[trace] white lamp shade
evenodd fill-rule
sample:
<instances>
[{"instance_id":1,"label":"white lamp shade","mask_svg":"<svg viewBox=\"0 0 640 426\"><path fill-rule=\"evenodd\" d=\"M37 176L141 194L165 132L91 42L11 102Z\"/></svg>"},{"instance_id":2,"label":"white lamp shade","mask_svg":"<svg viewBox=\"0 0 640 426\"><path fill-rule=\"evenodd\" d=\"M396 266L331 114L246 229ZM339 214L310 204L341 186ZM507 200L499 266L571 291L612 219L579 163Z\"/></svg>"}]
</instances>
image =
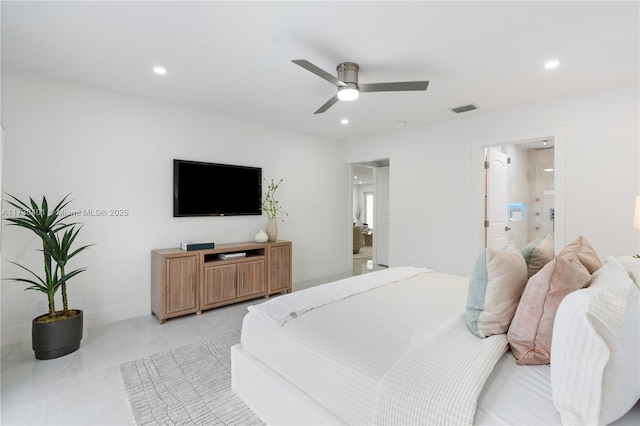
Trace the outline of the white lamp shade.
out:
<instances>
[{"instance_id":1,"label":"white lamp shade","mask_svg":"<svg viewBox=\"0 0 640 426\"><path fill-rule=\"evenodd\" d=\"M634 218L634 225L633 223L634 228L639 229L640 229L640 196L637 196L636 199L635 209Z\"/></svg>"}]
</instances>

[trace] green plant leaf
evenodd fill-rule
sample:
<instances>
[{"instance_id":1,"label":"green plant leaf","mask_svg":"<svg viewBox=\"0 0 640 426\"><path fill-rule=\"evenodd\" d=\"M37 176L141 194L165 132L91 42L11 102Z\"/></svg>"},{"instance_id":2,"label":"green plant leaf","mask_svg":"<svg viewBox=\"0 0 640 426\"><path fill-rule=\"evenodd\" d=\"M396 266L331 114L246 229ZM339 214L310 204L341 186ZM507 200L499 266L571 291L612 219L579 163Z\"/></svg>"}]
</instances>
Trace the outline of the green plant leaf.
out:
<instances>
[{"instance_id":1,"label":"green plant leaf","mask_svg":"<svg viewBox=\"0 0 640 426\"><path fill-rule=\"evenodd\" d=\"M5 278L8 280L27 283L32 284L32 287L29 289L34 289L40 291L44 293L48 293L48 287L49 289L48 283L31 270L15 262L9 261L11 263L21 268L29 273L35 277L37 281L29 279L23 278Z\"/></svg>"},{"instance_id":2,"label":"green plant leaf","mask_svg":"<svg viewBox=\"0 0 640 426\"><path fill-rule=\"evenodd\" d=\"M42 242L42 249L38 250L43 254L43 261L44 275L40 276L31 270L15 262L11 262L36 278L5 278L9 280L28 284L27 290L36 290L48 294L50 313L55 314L54 297L56 292L62 287L64 309L66 309L66 283L72 278L85 271L87 268L81 268L65 273L67 261L92 245L87 245L71 249L82 226L75 223L66 223L66 219L73 215L72 211L65 214L64 210L70 202L68 193L51 211L47 198L43 196L39 207L34 198L29 198L28 203L20 200L11 194L7 194L6 202L20 211L20 217L8 218L6 219L9 224L27 229L36 234Z\"/></svg>"}]
</instances>

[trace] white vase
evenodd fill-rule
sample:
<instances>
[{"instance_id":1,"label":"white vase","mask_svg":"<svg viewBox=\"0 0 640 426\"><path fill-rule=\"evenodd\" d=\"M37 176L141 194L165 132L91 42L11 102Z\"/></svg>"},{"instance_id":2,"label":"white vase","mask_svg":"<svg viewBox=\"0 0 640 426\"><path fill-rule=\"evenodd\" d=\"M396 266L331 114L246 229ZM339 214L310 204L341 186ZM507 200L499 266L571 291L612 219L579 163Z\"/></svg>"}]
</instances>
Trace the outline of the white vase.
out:
<instances>
[{"instance_id":1,"label":"white vase","mask_svg":"<svg viewBox=\"0 0 640 426\"><path fill-rule=\"evenodd\" d=\"M262 229L256 234L255 239L255 241L259 243L264 243L268 241L268 237L267 233L263 230Z\"/></svg>"},{"instance_id":2,"label":"white vase","mask_svg":"<svg viewBox=\"0 0 640 426\"><path fill-rule=\"evenodd\" d=\"M268 236L268 241L276 241L277 239L277 219L275 218L268 218L267 221L266 228L266 232Z\"/></svg>"}]
</instances>

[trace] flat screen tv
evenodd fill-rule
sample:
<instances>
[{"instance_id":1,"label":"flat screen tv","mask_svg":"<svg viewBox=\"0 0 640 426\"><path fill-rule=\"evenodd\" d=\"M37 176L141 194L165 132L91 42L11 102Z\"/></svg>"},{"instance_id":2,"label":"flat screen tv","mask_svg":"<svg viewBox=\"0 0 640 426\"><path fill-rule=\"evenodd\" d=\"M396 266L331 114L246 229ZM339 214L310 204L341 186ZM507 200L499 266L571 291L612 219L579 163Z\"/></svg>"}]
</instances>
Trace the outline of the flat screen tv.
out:
<instances>
[{"instance_id":1,"label":"flat screen tv","mask_svg":"<svg viewBox=\"0 0 640 426\"><path fill-rule=\"evenodd\" d=\"M173 212L173 217L198 216L224 216L247 215L261 215L262 189L262 168L181 160L174 159Z\"/></svg>"}]
</instances>

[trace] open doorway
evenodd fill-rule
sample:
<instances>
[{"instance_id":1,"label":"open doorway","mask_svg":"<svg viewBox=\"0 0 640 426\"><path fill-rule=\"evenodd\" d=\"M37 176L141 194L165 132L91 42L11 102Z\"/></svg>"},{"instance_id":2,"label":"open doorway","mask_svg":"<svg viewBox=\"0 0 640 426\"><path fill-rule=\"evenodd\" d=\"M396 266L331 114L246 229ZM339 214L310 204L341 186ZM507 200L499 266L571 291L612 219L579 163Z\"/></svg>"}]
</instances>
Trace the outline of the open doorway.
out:
<instances>
[{"instance_id":1,"label":"open doorway","mask_svg":"<svg viewBox=\"0 0 640 426\"><path fill-rule=\"evenodd\" d=\"M353 274L357 275L388 267L389 227L389 160L383 160L379 161L352 164L352 179L350 183L352 190L353 266Z\"/></svg>"},{"instance_id":2,"label":"open doorway","mask_svg":"<svg viewBox=\"0 0 640 426\"><path fill-rule=\"evenodd\" d=\"M473 223L471 234L472 246L476 248L472 252L472 261L485 246L485 207L486 198L484 161L486 149L492 147L507 147L534 148L528 145L537 143L541 145L546 141L548 146L538 146L538 152L544 152L548 160L553 159L553 171L542 171L547 177L553 177L553 190L544 189L544 194L553 205L546 205L540 204L540 210L534 209L535 197L527 201L526 211L521 206L513 205L507 209L507 215L514 213L513 217L522 222L517 225L527 225L527 233L525 239L536 233L528 231L529 221L522 221L523 216L543 219L548 218L553 219L544 224L535 225L535 220L531 222L535 231L545 232L543 226L551 225L554 238L554 244L557 252L565 246L564 194L565 190L564 176L565 152L565 127L552 127L519 133L474 140L472 144L472 192L471 207ZM511 221L507 226L512 229L515 221ZM510 202L516 202L509 194ZM540 226L537 231L534 226Z\"/></svg>"},{"instance_id":3,"label":"open doorway","mask_svg":"<svg viewBox=\"0 0 640 426\"><path fill-rule=\"evenodd\" d=\"M495 146L485 147L485 219L484 223L485 239L485 247L500 249L510 243L522 249L529 241L555 232L555 161L554 138L544 138L539 140Z\"/></svg>"}]
</instances>

